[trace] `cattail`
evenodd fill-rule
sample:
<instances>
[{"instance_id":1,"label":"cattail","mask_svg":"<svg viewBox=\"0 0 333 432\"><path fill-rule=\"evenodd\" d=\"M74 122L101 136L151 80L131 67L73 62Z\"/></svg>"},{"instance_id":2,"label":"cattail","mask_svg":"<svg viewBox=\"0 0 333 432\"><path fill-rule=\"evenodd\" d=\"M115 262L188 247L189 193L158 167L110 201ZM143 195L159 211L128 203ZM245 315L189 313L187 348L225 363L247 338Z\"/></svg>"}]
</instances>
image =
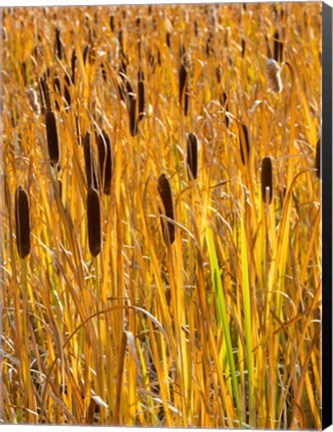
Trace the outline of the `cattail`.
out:
<instances>
[{"instance_id":1,"label":"cattail","mask_svg":"<svg viewBox=\"0 0 333 432\"><path fill-rule=\"evenodd\" d=\"M57 27L55 31L56 43L56 56L60 59L62 59L62 43L60 37L60 29L58 28Z\"/></svg>"},{"instance_id":2,"label":"cattail","mask_svg":"<svg viewBox=\"0 0 333 432\"><path fill-rule=\"evenodd\" d=\"M111 185L112 167L111 144L110 139L107 133L103 130L101 135L98 136L97 142L99 161L100 176L102 184L102 189L106 195L110 195Z\"/></svg>"},{"instance_id":3,"label":"cattail","mask_svg":"<svg viewBox=\"0 0 333 432\"><path fill-rule=\"evenodd\" d=\"M145 106L145 91L144 76L143 71L140 70L138 74L138 121L140 121L144 118Z\"/></svg>"},{"instance_id":4,"label":"cattail","mask_svg":"<svg viewBox=\"0 0 333 432\"><path fill-rule=\"evenodd\" d=\"M40 113L40 106L39 106L37 93L35 91L31 86L26 92L26 96L30 107L36 116L38 116Z\"/></svg>"},{"instance_id":5,"label":"cattail","mask_svg":"<svg viewBox=\"0 0 333 432\"><path fill-rule=\"evenodd\" d=\"M166 43L168 47L169 49L171 45L171 36L170 32L167 32L166 35Z\"/></svg>"},{"instance_id":6,"label":"cattail","mask_svg":"<svg viewBox=\"0 0 333 432\"><path fill-rule=\"evenodd\" d=\"M138 132L137 121L136 104L137 106L137 98L136 94L132 93L128 93L129 101L129 113L130 129L130 133L132 137L136 136L137 132Z\"/></svg>"},{"instance_id":7,"label":"cattail","mask_svg":"<svg viewBox=\"0 0 333 432\"><path fill-rule=\"evenodd\" d=\"M283 58L283 44L280 40L278 31L276 30L274 34L274 58L276 62L281 62Z\"/></svg>"},{"instance_id":8,"label":"cattail","mask_svg":"<svg viewBox=\"0 0 333 432\"><path fill-rule=\"evenodd\" d=\"M30 252L30 211L29 198L27 192L20 186L16 189L15 198L15 208L16 230L16 237L18 253L22 259L26 257Z\"/></svg>"},{"instance_id":9,"label":"cattail","mask_svg":"<svg viewBox=\"0 0 333 432\"><path fill-rule=\"evenodd\" d=\"M65 83L64 88L64 98L66 102L67 108L70 108L71 104L71 99L70 92L69 88L71 87L71 80L69 76L66 72L64 78Z\"/></svg>"},{"instance_id":10,"label":"cattail","mask_svg":"<svg viewBox=\"0 0 333 432\"><path fill-rule=\"evenodd\" d=\"M88 53L90 46L88 45L87 44L84 48L83 53L83 57L84 65L86 65L86 62Z\"/></svg>"},{"instance_id":11,"label":"cattail","mask_svg":"<svg viewBox=\"0 0 333 432\"><path fill-rule=\"evenodd\" d=\"M51 165L58 165L60 158L60 149L58 139L57 129L56 122L56 118L54 112L50 111L46 111L46 128L48 148L49 156Z\"/></svg>"},{"instance_id":12,"label":"cattail","mask_svg":"<svg viewBox=\"0 0 333 432\"><path fill-rule=\"evenodd\" d=\"M222 68L220 64L217 68L216 66L216 74L217 82L220 83L221 83L222 75Z\"/></svg>"},{"instance_id":13,"label":"cattail","mask_svg":"<svg viewBox=\"0 0 333 432\"><path fill-rule=\"evenodd\" d=\"M319 139L316 146L316 155L315 160L316 176L319 178L321 178L321 158L320 153L321 155L321 150L320 139Z\"/></svg>"},{"instance_id":14,"label":"cattail","mask_svg":"<svg viewBox=\"0 0 333 432\"><path fill-rule=\"evenodd\" d=\"M283 88L281 79L280 74L280 68L277 62L273 59L269 59L266 64L266 73L268 84L270 90L276 93L280 93L281 92Z\"/></svg>"},{"instance_id":15,"label":"cattail","mask_svg":"<svg viewBox=\"0 0 333 432\"><path fill-rule=\"evenodd\" d=\"M23 80L25 87L27 84L27 66L25 61L23 61L21 65L21 68Z\"/></svg>"},{"instance_id":16,"label":"cattail","mask_svg":"<svg viewBox=\"0 0 333 432\"><path fill-rule=\"evenodd\" d=\"M238 124L240 143L240 147L241 157L243 165L247 165L249 158L250 148L247 125L243 124L242 123L241 128Z\"/></svg>"},{"instance_id":17,"label":"cattail","mask_svg":"<svg viewBox=\"0 0 333 432\"><path fill-rule=\"evenodd\" d=\"M110 17L110 28L113 33L114 33L115 29L115 24L114 17L112 14Z\"/></svg>"},{"instance_id":18,"label":"cattail","mask_svg":"<svg viewBox=\"0 0 333 432\"><path fill-rule=\"evenodd\" d=\"M89 247L92 257L96 257L100 253L101 249L101 226L100 205L100 201L98 192L96 189L89 187L87 195L87 211L88 229L88 233Z\"/></svg>"},{"instance_id":19,"label":"cattail","mask_svg":"<svg viewBox=\"0 0 333 432\"><path fill-rule=\"evenodd\" d=\"M197 178L198 170L198 139L196 135L192 132L187 136L187 156L188 178L191 179L195 179Z\"/></svg>"},{"instance_id":20,"label":"cattail","mask_svg":"<svg viewBox=\"0 0 333 432\"><path fill-rule=\"evenodd\" d=\"M123 30L120 30L118 34L118 39L121 52L122 51L124 51L123 36Z\"/></svg>"},{"instance_id":21,"label":"cattail","mask_svg":"<svg viewBox=\"0 0 333 432\"><path fill-rule=\"evenodd\" d=\"M75 50L75 48L72 53L71 60L71 70L72 74L71 79L73 85L75 85L75 76L76 62L77 58Z\"/></svg>"},{"instance_id":22,"label":"cattail","mask_svg":"<svg viewBox=\"0 0 333 432\"><path fill-rule=\"evenodd\" d=\"M187 76L187 71L185 65L182 63L180 67L179 74L179 102L181 106L182 108L184 104L184 93L186 88Z\"/></svg>"},{"instance_id":23,"label":"cattail","mask_svg":"<svg viewBox=\"0 0 333 432\"><path fill-rule=\"evenodd\" d=\"M266 199L266 194L267 188L269 189L268 202L268 204L270 204L272 200L273 196L273 177L272 162L270 157L266 157L262 160L261 171L261 186L262 198L265 203Z\"/></svg>"},{"instance_id":24,"label":"cattail","mask_svg":"<svg viewBox=\"0 0 333 432\"><path fill-rule=\"evenodd\" d=\"M265 35L266 48L267 52L267 56L269 59L272 58L272 53L270 43L267 35Z\"/></svg>"},{"instance_id":25,"label":"cattail","mask_svg":"<svg viewBox=\"0 0 333 432\"><path fill-rule=\"evenodd\" d=\"M174 213L172 195L170 184L164 173L158 179L158 191L162 201L164 209L164 213L169 219L174 220ZM175 239L175 229L174 224L168 221L161 217L162 232L164 240L167 245L171 245Z\"/></svg>"},{"instance_id":26,"label":"cattail","mask_svg":"<svg viewBox=\"0 0 333 432\"><path fill-rule=\"evenodd\" d=\"M198 24L196 20L194 22L194 31L195 37L198 37Z\"/></svg>"},{"instance_id":27,"label":"cattail","mask_svg":"<svg viewBox=\"0 0 333 432\"><path fill-rule=\"evenodd\" d=\"M91 138L91 136L89 132L87 132L84 138L84 155L86 174L88 188L97 188L97 182L94 163L93 156Z\"/></svg>"},{"instance_id":28,"label":"cattail","mask_svg":"<svg viewBox=\"0 0 333 432\"><path fill-rule=\"evenodd\" d=\"M242 38L241 45L241 53L243 59L245 55L246 46L246 42L244 38Z\"/></svg>"}]
</instances>

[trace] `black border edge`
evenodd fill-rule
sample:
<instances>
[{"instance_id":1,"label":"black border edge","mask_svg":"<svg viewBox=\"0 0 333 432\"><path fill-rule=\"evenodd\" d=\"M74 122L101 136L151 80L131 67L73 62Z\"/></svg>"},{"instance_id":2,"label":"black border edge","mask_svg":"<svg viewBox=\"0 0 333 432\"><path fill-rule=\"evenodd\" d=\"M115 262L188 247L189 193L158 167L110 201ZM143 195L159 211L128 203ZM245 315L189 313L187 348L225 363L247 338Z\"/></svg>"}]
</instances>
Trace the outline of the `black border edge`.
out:
<instances>
[{"instance_id":1,"label":"black border edge","mask_svg":"<svg viewBox=\"0 0 333 432\"><path fill-rule=\"evenodd\" d=\"M329 427L332 423L332 8L328 5L322 2L322 135L321 139L322 171L322 315L322 426L323 429Z\"/></svg>"}]
</instances>

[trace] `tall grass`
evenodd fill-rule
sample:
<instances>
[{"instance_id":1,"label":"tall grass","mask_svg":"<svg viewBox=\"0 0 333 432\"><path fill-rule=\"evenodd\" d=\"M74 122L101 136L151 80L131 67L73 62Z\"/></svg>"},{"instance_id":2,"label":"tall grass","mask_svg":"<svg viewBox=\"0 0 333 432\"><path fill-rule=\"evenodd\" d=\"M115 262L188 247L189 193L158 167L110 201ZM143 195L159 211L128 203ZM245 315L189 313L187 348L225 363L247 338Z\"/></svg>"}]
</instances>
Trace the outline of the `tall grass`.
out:
<instances>
[{"instance_id":1,"label":"tall grass","mask_svg":"<svg viewBox=\"0 0 333 432\"><path fill-rule=\"evenodd\" d=\"M321 221L319 145L321 115L320 50L321 20L319 3L264 4L192 5L53 8L14 8L2 10L6 37L2 45L3 95L2 106L3 144L1 219L2 247L2 371L3 421L11 423L44 423L228 428L321 429ZM15 193L22 184L29 195L29 254L16 249L21 240L16 225ZM279 82L268 76L267 64L273 64Z\"/></svg>"}]
</instances>

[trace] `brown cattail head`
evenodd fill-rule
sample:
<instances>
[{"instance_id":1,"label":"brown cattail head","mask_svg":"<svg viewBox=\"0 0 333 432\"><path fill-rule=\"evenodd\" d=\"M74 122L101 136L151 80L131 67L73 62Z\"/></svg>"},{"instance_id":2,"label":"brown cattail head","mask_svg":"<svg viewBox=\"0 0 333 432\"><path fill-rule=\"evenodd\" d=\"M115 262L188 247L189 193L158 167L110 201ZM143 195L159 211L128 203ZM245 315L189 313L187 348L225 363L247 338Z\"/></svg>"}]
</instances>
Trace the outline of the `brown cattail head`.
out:
<instances>
[{"instance_id":1,"label":"brown cattail head","mask_svg":"<svg viewBox=\"0 0 333 432\"><path fill-rule=\"evenodd\" d=\"M16 230L16 237L18 253L21 258L25 258L30 252L30 209L29 198L27 192L20 186L16 189L15 198L15 208Z\"/></svg>"},{"instance_id":2,"label":"brown cattail head","mask_svg":"<svg viewBox=\"0 0 333 432\"><path fill-rule=\"evenodd\" d=\"M321 146L320 139L319 139L316 146L316 157L315 161L316 175L318 178L321 178Z\"/></svg>"},{"instance_id":3,"label":"brown cattail head","mask_svg":"<svg viewBox=\"0 0 333 432\"><path fill-rule=\"evenodd\" d=\"M179 102L182 108L183 106L184 108L184 95L186 91L187 77L187 70L183 62L180 67L179 74Z\"/></svg>"},{"instance_id":4,"label":"brown cattail head","mask_svg":"<svg viewBox=\"0 0 333 432\"><path fill-rule=\"evenodd\" d=\"M247 165L249 161L250 149L250 148L247 125L243 124L242 125L238 125L239 132L240 148L241 157L243 165Z\"/></svg>"},{"instance_id":5,"label":"brown cattail head","mask_svg":"<svg viewBox=\"0 0 333 432\"><path fill-rule=\"evenodd\" d=\"M266 64L266 73L268 84L270 90L276 93L280 93L281 92L283 88L281 79L280 74L280 68L277 62L273 59L269 59Z\"/></svg>"},{"instance_id":6,"label":"brown cattail head","mask_svg":"<svg viewBox=\"0 0 333 432\"><path fill-rule=\"evenodd\" d=\"M71 76L71 80L73 84L74 86L75 84L75 78L76 72L75 74L76 66L76 62L77 58L75 48L72 53L71 60L71 70L72 74Z\"/></svg>"},{"instance_id":7,"label":"brown cattail head","mask_svg":"<svg viewBox=\"0 0 333 432\"><path fill-rule=\"evenodd\" d=\"M268 197L268 204L270 204L272 200L273 196L273 177L272 162L270 157L266 157L262 160L261 171L261 185L262 199L265 203L266 199L266 192L267 188L269 188Z\"/></svg>"},{"instance_id":8,"label":"brown cattail head","mask_svg":"<svg viewBox=\"0 0 333 432\"><path fill-rule=\"evenodd\" d=\"M99 163L100 177L102 185L102 189L105 194L110 195L111 185L112 169L112 165L111 144L110 139L107 133L103 130L101 135L98 136L97 143L98 149Z\"/></svg>"},{"instance_id":9,"label":"brown cattail head","mask_svg":"<svg viewBox=\"0 0 333 432\"><path fill-rule=\"evenodd\" d=\"M171 187L169 182L164 173L158 179L158 191L162 201L164 209L164 215L168 217L169 219L174 220L174 211L173 204ZM166 245L170 245L174 242L175 238L175 229L174 224L168 221L167 222L162 216L161 219L162 233Z\"/></svg>"},{"instance_id":10,"label":"brown cattail head","mask_svg":"<svg viewBox=\"0 0 333 432\"><path fill-rule=\"evenodd\" d=\"M56 120L54 112L50 111L46 111L46 128L48 148L50 162L53 166L58 164L60 160L60 150L57 131Z\"/></svg>"},{"instance_id":11,"label":"brown cattail head","mask_svg":"<svg viewBox=\"0 0 333 432\"><path fill-rule=\"evenodd\" d=\"M91 140L91 136L89 132L87 132L84 138L84 153L85 165L87 182L88 188L93 188L91 187L97 188L97 182L94 162L92 146Z\"/></svg>"},{"instance_id":12,"label":"brown cattail head","mask_svg":"<svg viewBox=\"0 0 333 432\"><path fill-rule=\"evenodd\" d=\"M56 50L55 48L56 54L56 56L60 59L62 59L62 43L60 37L60 30L61 29L57 28L55 30L55 42Z\"/></svg>"},{"instance_id":13,"label":"brown cattail head","mask_svg":"<svg viewBox=\"0 0 333 432\"><path fill-rule=\"evenodd\" d=\"M40 86L41 99L43 108L47 110L47 111L51 111L51 102L49 89L46 75L44 75L40 78L39 82Z\"/></svg>"},{"instance_id":14,"label":"brown cattail head","mask_svg":"<svg viewBox=\"0 0 333 432\"><path fill-rule=\"evenodd\" d=\"M198 170L198 139L196 135L192 131L187 137L187 158L188 178L191 179L195 179L197 178Z\"/></svg>"},{"instance_id":15,"label":"brown cattail head","mask_svg":"<svg viewBox=\"0 0 333 432\"><path fill-rule=\"evenodd\" d=\"M277 30L276 30L274 34L274 57L275 61L280 62L282 62L283 58L283 44L280 40L279 34Z\"/></svg>"},{"instance_id":16,"label":"brown cattail head","mask_svg":"<svg viewBox=\"0 0 333 432\"><path fill-rule=\"evenodd\" d=\"M100 206L100 202L99 195L97 190L93 188L89 188L87 195L87 209L88 231L89 248L92 256L95 257L100 253L101 249L101 225Z\"/></svg>"},{"instance_id":17,"label":"brown cattail head","mask_svg":"<svg viewBox=\"0 0 333 432\"><path fill-rule=\"evenodd\" d=\"M140 121L144 118L145 114L145 91L144 76L142 71L139 71L138 76L138 114L138 121Z\"/></svg>"},{"instance_id":18,"label":"brown cattail head","mask_svg":"<svg viewBox=\"0 0 333 432\"><path fill-rule=\"evenodd\" d=\"M136 136L138 132L137 112L136 111L137 102L137 98L136 94L132 93L128 93L129 101L129 117L130 129L130 133L132 137Z\"/></svg>"},{"instance_id":19,"label":"brown cattail head","mask_svg":"<svg viewBox=\"0 0 333 432\"><path fill-rule=\"evenodd\" d=\"M226 127L228 128L230 123L229 118L226 114L227 111L229 111L228 100L228 98L226 92L223 91L223 92L220 97L220 102L223 107L224 116L225 118Z\"/></svg>"},{"instance_id":20,"label":"brown cattail head","mask_svg":"<svg viewBox=\"0 0 333 432\"><path fill-rule=\"evenodd\" d=\"M110 28L113 33L115 30L115 20L113 15L110 15Z\"/></svg>"}]
</instances>

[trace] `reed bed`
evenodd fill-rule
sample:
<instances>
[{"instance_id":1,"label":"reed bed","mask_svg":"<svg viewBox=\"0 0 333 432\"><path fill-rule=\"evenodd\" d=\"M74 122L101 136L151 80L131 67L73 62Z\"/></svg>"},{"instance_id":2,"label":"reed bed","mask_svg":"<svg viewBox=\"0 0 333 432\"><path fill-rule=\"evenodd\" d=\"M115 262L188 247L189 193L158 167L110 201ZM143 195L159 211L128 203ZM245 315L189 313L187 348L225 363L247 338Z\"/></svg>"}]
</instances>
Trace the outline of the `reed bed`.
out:
<instances>
[{"instance_id":1,"label":"reed bed","mask_svg":"<svg viewBox=\"0 0 333 432\"><path fill-rule=\"evenodd\" d=\"M280 429L321 429L321 203L320 156L321 92L320 71L321 3L243 4L84 7L3 8L2 81L3 158L1 179L2 315L2 404L1 421L9 423Z\"/></svg>"}]
</instances>

